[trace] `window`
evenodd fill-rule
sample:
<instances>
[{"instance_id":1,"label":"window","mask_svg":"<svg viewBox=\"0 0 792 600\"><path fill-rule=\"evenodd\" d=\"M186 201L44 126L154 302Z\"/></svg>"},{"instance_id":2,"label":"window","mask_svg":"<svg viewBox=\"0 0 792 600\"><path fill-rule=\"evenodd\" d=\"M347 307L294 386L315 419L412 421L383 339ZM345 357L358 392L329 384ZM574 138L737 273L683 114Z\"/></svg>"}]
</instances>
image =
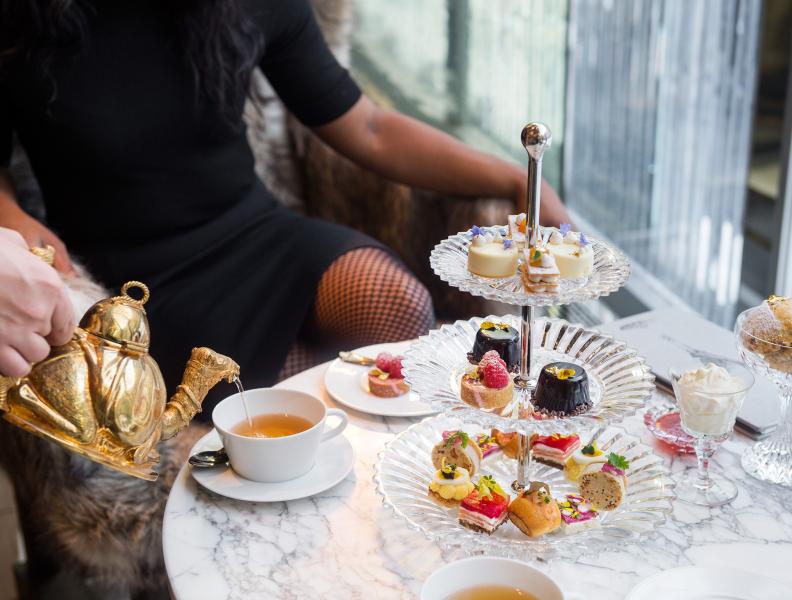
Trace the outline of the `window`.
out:
<instances>
[{"instance_id":1,"label":"window","mask_svg":"<svg viewBox=\"0 0 792 600\"><path fill-rule=\"evenodd\" d=\"M768 46L759 43L773 34L787 49L778 71L788 72L791 9L784 0L767 1L764 21L761 3L736 0L637 0L626 2L611 0L450 0L443 2L358 0L353 68L400 109L434 123L478 147L525 162L518 135L525 121L542 120L553 130L554 148L545 156L545 176L557 186L581 227L616 243L633 259L633 274L625 292L606 300L619 313L674 304L686 305L729 327L741 302L752 303L772 290L776 277L768 272L786 238L778 228L754 223L757 203L752 201L746 221L746 197L761 162L753 127L757 77ZM767 223L792 222L777 189ZM782 136L777 118L773 150L778 188ZM757 124L764 113L761 84ZM767 274L749 265L761 263Z\"/></svg>"}]
</instances>

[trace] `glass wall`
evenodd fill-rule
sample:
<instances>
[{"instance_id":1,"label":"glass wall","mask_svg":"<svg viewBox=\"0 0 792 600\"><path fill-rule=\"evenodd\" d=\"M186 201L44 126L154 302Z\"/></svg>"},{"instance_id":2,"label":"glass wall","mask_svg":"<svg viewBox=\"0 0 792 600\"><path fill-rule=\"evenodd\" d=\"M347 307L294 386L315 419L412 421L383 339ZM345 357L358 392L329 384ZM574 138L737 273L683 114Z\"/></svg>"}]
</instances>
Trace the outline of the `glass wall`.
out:
<instances>
[{"instance_id":1,"label":"glass wall","mask_svg":"<svg viewBox=\"0 0 792 600\"><path fill-rule=\"evenodd\" d=\"M756 1L732 0L458 0L392 3L388 0L356 0L358 15L353 63L360 75L373 81L398 108L427 119L477 146L525 162L518 138L523 123L538 119L548 124L554 133L554 149L546 155L545 174L557 186L580 224L589 231L611 239L631 256L635 267L627 290L645 309L682 303L725 325L732 324L741 288L746 193L763 3Z\"/></svg>"}]
</instances>

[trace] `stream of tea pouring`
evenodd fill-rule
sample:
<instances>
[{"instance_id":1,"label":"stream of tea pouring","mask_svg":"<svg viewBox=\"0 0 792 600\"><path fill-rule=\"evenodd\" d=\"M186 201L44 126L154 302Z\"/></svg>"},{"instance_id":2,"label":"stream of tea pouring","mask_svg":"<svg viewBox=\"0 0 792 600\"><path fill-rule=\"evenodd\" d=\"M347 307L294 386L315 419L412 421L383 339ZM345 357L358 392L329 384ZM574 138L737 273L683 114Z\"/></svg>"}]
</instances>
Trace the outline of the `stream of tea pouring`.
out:
<instances>
[{"instance_id":1,"label":"stream of tea pouring","mask_svg":"<svg viewBox=\"0 0 792 600\"><path fill-rule=\"evenodd\" d=\"M245 396L245 391L239 376L236 376L233 381L235 384L239 392L245 414L246 419L251 436L256 437L267 437L262 434L254 430L253 422L251 417L249 411Z\"/></svg>"}]
</instances>

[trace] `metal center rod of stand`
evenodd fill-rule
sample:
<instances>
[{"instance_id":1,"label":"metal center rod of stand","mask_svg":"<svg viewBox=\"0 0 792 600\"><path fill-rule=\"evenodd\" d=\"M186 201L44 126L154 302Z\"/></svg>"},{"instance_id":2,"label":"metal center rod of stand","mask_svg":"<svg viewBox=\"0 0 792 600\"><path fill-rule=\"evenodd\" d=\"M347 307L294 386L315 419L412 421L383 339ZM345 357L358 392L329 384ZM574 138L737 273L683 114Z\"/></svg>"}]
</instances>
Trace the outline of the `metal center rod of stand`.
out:
<instances>
[{"instance_id":1,"label":"metal center rod of stand","mask_svg":"<svg viewBox=\"0 0 792 600\"><path fill-rule=\"evenodd\" d=\"M539 223L541 192L541 179L542 156L551 143L551 132L543 123L529 123L522 130L521 141L528 155L526 205L524 211L526 215L526 238L529 245L534 246L540 238ZM515 379L516 391L519 397L514 418L520 418L531 402L532 390L530 379L532 360L532 330L534 313L533 306L521 306L521 352L520 375ZM518 434L518 467L517 480L511 485L515 491L520 491L529 485L531 465L530 442L529 437L523 434Z\"/></svg>"}]
</instances>

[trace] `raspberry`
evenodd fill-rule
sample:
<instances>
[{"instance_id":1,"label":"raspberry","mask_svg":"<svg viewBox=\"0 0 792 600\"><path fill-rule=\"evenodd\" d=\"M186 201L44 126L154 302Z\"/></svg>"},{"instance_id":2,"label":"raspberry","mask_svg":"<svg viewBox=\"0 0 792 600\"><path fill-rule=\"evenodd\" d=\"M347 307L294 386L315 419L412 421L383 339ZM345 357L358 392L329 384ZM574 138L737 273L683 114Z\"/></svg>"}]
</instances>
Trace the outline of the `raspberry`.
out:
<instances>
[{"instance_id":1,"label":"raspberry","mask_svg":"<svg viewBox=\"0 0 792 600\"><path fill-rule=\"evenodd\" d=\"M500 357L496 350L490 350L484 354L478 366L478 371L479 377L483 379L485 367L489 364L493 364L498 365L504 369L504 370L508 371L506 364Z\"/></svg>"},{"instance_id":2,"label":"raspberry","mask_svg":"<svg viewBox=\"0 0 792 600\"><path fill-rule=\"evenodd\" d=\"M393 360L393 356L389 353L385 352L382 352L377 355L375 362L376 368L383 372L390 373L391 364Z\"/></svg>"},{"instance_id":3,"label":"raspberry","mask_svg":"<svg viewBox=\"0 0 792 600\"><path fill-rule=\"evenodd\" d=\"M403 378L402 369L402 364L403 356L397 356L392 358L390 365L389 373L392 378Z\"/></svg>"},{"instance_id":4,"label":"raspberry","mask_svg":"<svg viewBox=\"0 0 792 600\"><path fill-rule=\"evenodd\" d=\"M489 388L501 389L507 386L509 382L509 373L501 361L498 362L492 361L485 364L482 370L482 375L481 377L485 386Z\"/></svg>"}]
</instances>

